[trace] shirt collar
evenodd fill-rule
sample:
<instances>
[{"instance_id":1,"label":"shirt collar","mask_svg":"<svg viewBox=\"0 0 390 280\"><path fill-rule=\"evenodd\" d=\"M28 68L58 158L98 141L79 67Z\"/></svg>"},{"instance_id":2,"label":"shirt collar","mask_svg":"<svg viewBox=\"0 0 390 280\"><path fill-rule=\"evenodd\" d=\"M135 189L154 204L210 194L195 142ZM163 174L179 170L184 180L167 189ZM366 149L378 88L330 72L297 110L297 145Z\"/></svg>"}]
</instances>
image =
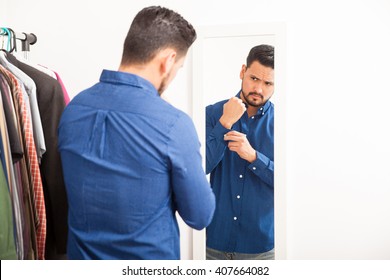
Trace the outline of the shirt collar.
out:
<instances>
[{"instance_id":1,"label":"shirt collar","mask_svg":"<svg viewBox=\"0 0 390 280\"><path fill-rule=\"evenodd\" d=\"M116 84L120 84L132 86L144 89L152 94L159 96L159 95L155 87L147 80L137 75L126 72L114 71L104 69L101 74L100 78L100 82Z\"/></svg>"},{"instance_id":2,"label":"shirt collar","mask_svg":"<svg viewBox=\"0 0 390 280\"><path fill-rule=\"evenodd\" d=\"M267 112L271 105L271 102L268 100L263 106L259 107L258 111L257 111L256 115L260 115L261 116L265 114ZM240 98L241 89L236 96L238 98Z\"/></svg>"}]
</instances>

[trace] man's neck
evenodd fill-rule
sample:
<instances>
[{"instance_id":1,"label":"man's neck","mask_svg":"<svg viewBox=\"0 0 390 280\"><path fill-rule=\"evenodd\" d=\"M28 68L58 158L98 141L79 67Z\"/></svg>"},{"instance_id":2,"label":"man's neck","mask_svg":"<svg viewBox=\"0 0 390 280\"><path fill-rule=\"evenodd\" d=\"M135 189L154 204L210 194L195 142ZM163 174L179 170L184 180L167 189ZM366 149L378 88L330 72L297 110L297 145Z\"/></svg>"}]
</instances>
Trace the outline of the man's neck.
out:
<instances>
[{"instance_id":1,"label":"man's neck","mask_svg":"<svg viewBox=\"0 0 390 280\"><path fill-rule=\"evenodd\" d=\"M256 115L259 108L260 107L256 107L248 105L247 110L248 117L252 117L252 116Z\"/></svg>"},{"instance_id":2,"label":"man's neck","mask_svg":"<svg viewBox=\"0 0 390 280\"><path fill-rule=\"evenodd\" d=\"M118 71L133 74L141 77L147 80L152 83L157 90L160 86L161 80L160 82L159 75L155 72L153 67L146 65L129 65L123 66L125 65L120 65Z\"/></svg>"}]
</instances>

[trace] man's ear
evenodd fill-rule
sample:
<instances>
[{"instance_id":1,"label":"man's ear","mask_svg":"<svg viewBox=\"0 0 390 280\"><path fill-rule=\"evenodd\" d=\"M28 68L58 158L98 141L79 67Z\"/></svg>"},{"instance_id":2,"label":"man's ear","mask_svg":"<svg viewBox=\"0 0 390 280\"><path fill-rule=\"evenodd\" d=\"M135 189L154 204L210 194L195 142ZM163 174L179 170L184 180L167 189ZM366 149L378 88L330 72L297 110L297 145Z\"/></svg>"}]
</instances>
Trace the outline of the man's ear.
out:
<instances>
[{"instance_id":1,"label":"man's ear","mask_svg":"<svg viewBox=\"0 0 390 280\"><path fill-rule=\"evenodd\" d=\"M243 63L242 68L240 72L240 78L241 80L245 77L244 76L246 69L246 65L244 64Z\"/></svg>"},{"instance_id":2,"label":"man's ear","mask_svg":"<svg viewBox=\"0 0 390 280\"><path fill-rule=\"evenodd\" d=\"M170 72L174 65L176 61L176 58L177 54L175 50L168 48L169 49L165 49L161 54L161 65L160 70L162 75L164 76Z\"/></svg>"}]
</instances>

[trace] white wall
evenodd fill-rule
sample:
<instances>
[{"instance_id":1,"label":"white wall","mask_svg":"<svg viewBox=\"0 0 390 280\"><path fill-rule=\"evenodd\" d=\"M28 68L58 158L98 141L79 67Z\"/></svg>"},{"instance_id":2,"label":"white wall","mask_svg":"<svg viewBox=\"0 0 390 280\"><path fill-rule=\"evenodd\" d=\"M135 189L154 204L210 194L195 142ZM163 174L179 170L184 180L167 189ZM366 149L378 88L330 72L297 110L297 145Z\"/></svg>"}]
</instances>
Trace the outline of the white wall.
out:
<instances>
[{"instance_id":1,"label":"white wall","mask_svg":"<svg viewBox=\"0 0 390 280\"><path fill-rule=\"evenodd\" d=\"M53 1L1 0L8 4L7 15L0 13L2 26L8 26L18 31L33 32L38 36L38 43L32 47L31 59L55 69L60 73L72 96L98 80L102 68L116 69L119 63L123 40L133 17L142 7L156 3L178 11L196 26L205 25L282 21L287 24L287 87L286 96L287 137L286 165L287 237L287 259L390 259L390 181L389 162L390 154L388 126L388 105L390 101L390 85L388 81L390 58L390 16L390 0L321 1L300 0L206 1L100 1L62 1L53 5ZM179 75L169 90L170 97L175 105L190 113L191 99L186 93L191 87L191 70L188 66ZM191 247L184 251L184 258L191 257ZM191 233L186 233L184 243L190 243Z\"/></svg>"},{"instance_id":2,"label":"white wall","mask_svg":"<svg viewBox=\"0 0 390 280\"><path fill-rule=\"evenodd\" d=\"M6 1L8 0L0 0L0 8L1 6L0 13L0 23L2 24L5 19L7 12Z\"/></svg>"}]
</instances>

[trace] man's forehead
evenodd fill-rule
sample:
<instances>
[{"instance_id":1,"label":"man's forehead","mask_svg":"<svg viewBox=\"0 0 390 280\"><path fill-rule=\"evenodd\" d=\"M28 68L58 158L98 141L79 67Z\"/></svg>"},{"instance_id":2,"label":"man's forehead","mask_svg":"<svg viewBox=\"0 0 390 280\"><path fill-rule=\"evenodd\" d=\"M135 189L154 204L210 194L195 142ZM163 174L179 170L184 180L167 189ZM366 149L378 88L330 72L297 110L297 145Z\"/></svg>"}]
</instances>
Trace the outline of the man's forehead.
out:
<instances>
[{"instance_id":1,"label":"man's forehead","mask_svg":"<svg viewBox=\"0 0 390 280\"><path fill-rule=\"evenodd\" d=\"M258 66L254 66L252 62L252 65L248 68L247 69L249 74L252 75L253 75L259 78L261 77L266 78L272 80L274 79L274 69L270 68L272 67L267 67L260 64Z\"/></svg>"}]
</instances>

